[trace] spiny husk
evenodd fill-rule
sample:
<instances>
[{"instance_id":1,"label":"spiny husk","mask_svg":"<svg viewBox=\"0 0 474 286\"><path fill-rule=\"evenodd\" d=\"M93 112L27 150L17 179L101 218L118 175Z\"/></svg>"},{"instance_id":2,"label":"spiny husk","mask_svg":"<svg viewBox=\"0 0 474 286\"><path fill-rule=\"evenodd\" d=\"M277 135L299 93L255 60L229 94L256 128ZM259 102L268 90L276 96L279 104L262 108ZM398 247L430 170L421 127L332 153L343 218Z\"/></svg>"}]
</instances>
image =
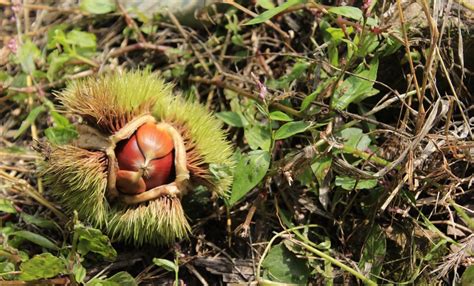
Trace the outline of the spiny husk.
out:
<instances>
[{"instance_id":1,"label":"spiny husk","mask_svg":"<svg viewBox=\"0 0 474 286\"><path fill-rule=\"evenodd\" d=\"M188 168L191 172L191 177L199 181L203 180L208 183L205 185L213 192L217 193L220 196L226 196L232 181L232 176L226 176L219 178L215 178L209 171L209 167L213 165L220 168L229 169L233 168L232 154L232 148L229 142L225 138L226 134L222 130L222 123L214 117L210 116L208 111L201 105L186 101L176 96L167 106L157 103L153 114L158 117L171 123L181 129L186 142L187 152L189 157L188 164Z\"/></svg>"},{"instance_id":2,"label":"spiny husk","mask_svg":"<svg viewBox=\"0 0 474 286\"><path fill-rule=\"evenodd\" d=\"M127 207L119 206L115 208L109 222L109 232L112 237L141 245L145 243L155 244L155 245L172 243L177 239L181 239L186 237L191 228L186 218L182 207L179 198L173 197L162 197L155 200L135 206L129 206Z\"/></svg>"},{"instance_id":3,"label":"spiny husk","mask_svg":"<svg viewBox=\"0 0 474 286\"><path fill-rule=\"evenodd\" d=\"M109 214L109 205L106 198L106 192L107 178L106 174L107 166L107 158L103 152L88 151L71 145L58 146L50 145L42 145L40 147L46 155L46 160L40 168L44 183L49 186L53 194L66 209L71 210L76 210L82 220L86 220L99 227L105 227Z\"/></svg>"},{"instance_id":4,"label":"spiny husk","mask_svg":"<svg viewBox=\"0 0 474 286\"><path fill-rule=\"evenodd\" d=\"M211 116L203 106L172 95L170 87L148 72L135 71L92 78L72 83L58 97L68 112L79 115L92 127L101 130L105 136L113 136L133 119L146 114L152 114L158 122L165 122L177 129L184 141L186 152L186 164L191 177L187 196L193 194L193 187L203 184L208 190L222 196L226 196L233 177L229 172L233 167L231 145L226 141L221 122ZM168 244L177 239L185 238L190 229L179 196L164 196L150 201L128 206L116 201L107 202L107 158L100 148L95 151L90 151L69 145L65 146L50 146L44 170L45 180L52 188L54 193L68 211L77 210L81 218L107 230L112 237L139 245L146 243L158 244ZM217 178L211 168L222 171Z\"/></svg>"},{"instance_id":5,"label":"spiny husk","mask_svg":"<svg viewBox=\"0 0 474 286\"><path fill-rule=\"evenodd\" d=\"M128 72L123 74L103 75L98 78L92 77L79 81L71 82L67 89L57 96L67 111L81 116L90 124L110 133L116 132L135 117L150 112L158 99L162 102L169 101L169 97L171 93L171 86L166 84L161 80L153 76L149 73L136 71L137 72Z\"/></svg>"}]
</instances>

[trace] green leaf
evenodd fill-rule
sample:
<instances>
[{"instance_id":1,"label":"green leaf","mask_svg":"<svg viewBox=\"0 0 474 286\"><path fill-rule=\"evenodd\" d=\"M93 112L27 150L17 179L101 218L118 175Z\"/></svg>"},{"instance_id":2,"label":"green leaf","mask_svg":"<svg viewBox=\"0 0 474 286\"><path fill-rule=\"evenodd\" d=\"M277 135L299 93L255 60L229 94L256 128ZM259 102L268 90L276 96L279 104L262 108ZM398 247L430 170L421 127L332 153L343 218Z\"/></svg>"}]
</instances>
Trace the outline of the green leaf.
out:
<instances>
[{"instance_id":1,"label":"green leaf","mask_svg":"<svg viewBox=\"0 0 474 286\"><path fill-rule=\"evenodd\" d=\"M315 91L312 92L312 93L305 97L301 105L300 109L301 111L305 111L310 105L319 95L323 90L325 90L328 85L333 83L334 82L334 78L330 78L319 84Z\"/></svg>"},{"instance_id":2,"label":"green leaf","mask_svg":"<svg viewBox=\"0 0 474 286\"><path fill-rule=\"evenodd\" d=\"M337 186L341 186L343 189L348 190L353 190L355 186L356 191L357 190L364 189L371 189L376 187L377 185L377 179L361 179L357 180L354 178L343 176L337 176L335 181L335 185Z\"/></svg>"},{"instance_id":3,"label":"green leaf","mask_svg":"<svg viewBox=\"0 0 474 286\"><path fill-rule=\"evenodd\" d=\"M247 154L242 156L236 166L235 171L234 179L231 196L228 202L231 206L235 203L242 198L264 178L268 169L270 165L270 154L266 151L258 150L256 151L252 151Z\"/></svg>"},{"instance_id":4,"label":"green leaf","mask_svg":"<svg viewBox=\"0 0 474 286\"><path fill-rule=\"evenodd\" d=\"M246 23L244 24L247 25L252 25L262 23L283 12L292 6L306 2L305 0L290 0L286 2L285 2L277 7L270 9L259 15L254 18Z\"/></svg>"},{"instance_id":5,"label":"green leaf","mask_svg":"<svg viewBox=\"0 0 474 286\"><path fill-rule=\"evenodd\" d=\"M320 186L322 185L324 180L330 169L332 162L332 158L328 156L322 156L316 158L311 165L311 168Z\"/></svg>"},{"instance_id":6,"label":"green leaf","mask_svg":"<svg viewBox=\"0 0 474 286\"><path fill-rule=\"evenodd\" d=\"M270 119L278 121L293 121L293 120L290 116L283 112L279 111L274 111L270 113Z\"/></svg>"},{"instance_id":7,"label":"green leaf","mask_svg":"<svg viewBox=\"0 0 474 286\"><path fill-rule=\"evenodd\" d=\"M60 54L58 50L54 50L53 52L48 55L48 60L49 66L47 72L47 77L50 82L51 82L55 79L57 74L59 70L61 70L64 65L67 61L71 59L70 55L64 53Z\"/></svg>"},{"instance_id":8,"label":"green leaf","mask_svg":"<svg viewBox=\"0 0 474 286\"><path fill-rule=\"evenodd\" d=\"M34 256L33 258L25 262L20 265L20 269L21 273L19 277L20 280L29 281L50 278L55 277L62 273L66 272L66 266L62 259L58 258L49 253L44 253Z\"/></svg>"},{"instance_id":9,"label":"green leaf","mask_svg":"<svg viewBox=\"0 0 474 286\"><path fill-rule=\"evenodd\" d=\"M90 48L95 49L96 47L96 38L95 34L90 33L77 30L73 30L68 33L67 34L67 41L69 44L84 48Z\"/></svg>"},{"instance_id":10,"label":"green leaf","mask_svg":"<svg viewBox=\"0 0 474 286\"><path fill-rule=\"evenodd\" d=\"M54 221L49 219L41 218L43 217L34 216L21 212L21 217L27 224L31 224L39 227L42 228L48 229L59 228L58 224Z\"/></svg>"},{"instance_id":11,"label":"green leaf","mask_svg":"<svg viewBox=\"0 0 474 286\"><path fill-rule=\"evenodd\" d=\"M178 270L178 266L172 261L165 259L158 258L154 258L153 261L154 264L165 269L166 270L170 272L177 272Z\"/></svg>"},{"instance_id":12,"label":"green leaf","mask_svg":"<svg viewBox=\"0 0 474 286\"><path fill-rule=\"evenodd\" d=\"M14 279L14 275L10 274L6 274L15 271L15 266L13 263L9 262L0 262L0 281L2 281L2 277L3 278L7 280L11 280Z\"/></svg>"},{"instance_id":13,"label":"green leaf","mask_svg":"<svg viewBox=\"0 0 474 286\"><path fill-rule=\"evenodd\" d=\"M55 124L60 127L69 127L73 126L66 117L65 117L61 115L57 112L53 110L50 113L50 114L52 117Z\"/></svg>"},{"instance_id":14,"label":"green leaf","mask_svg":"<svg viewBox=\"0 0 474 286\"><path fill-rule=\"evenodd\" d=\"M344 145L346 145L364 151L369 147L371 141L370 137L366 134L364 134L362 130L358 128L347 128L338 133L344 140Z\"/></svg>"},{"instance_id":15,"label":"green leaf","mask_svg":"<svg viewBox=\"0 0 474 286\"><path fill-rule=\"evenodd\" d=\"M302 121L297 121L293 122L289 122L280 127L275 133L275 140L279 140L284 139L303 132L307 130L310 125L309 123Z\"/></svg>"},{"instance_id":16,"label":"green leaf","mask_svg":"<svg viewBox=\"0 0 474 286\"><path fill-rule=\"evenodd\" d=\"M469 286L474 285L474 265L471 265L465 270L461 278L461 285L464 286Z\"/></svg>"},{"instance_id":17,"label":"green leaf","mask_svg":"<svg viewBox=\"0 0 474 286\"><path fill-rule=\"evenodd\" d=\"M237 127L243 127L243 124L239 114L235 112L229 111L223 111L225 112L220 112L215 114L217 117L230 126Z\"/></svg>"},{"instance_id":18,"label":"green leaf","mask_svg":"<svg viewBox=\"0 0 474 286\"><path fill-rule=\"evenodd\" d=\"M41 105L32 109L28 115L24 121L23 119L23 121L15 135L15 139L22 135L34 122L39 115L43 112L47 110L46 109L43 105Z\"/></svg>"},{"instance_id":19,"label":"green leaf","mask_svg":"<svg viewBox=\"0 0 474 286\"><path fill-rule=\"evenodd\" d=\"M22 69L25 73L30 74L34 72L36 70L35 61L41 57L41 53L37 46L32 42L30 41L32 40L27 39L19 49L16 55L18 61L21 65Z\"/></svg>"},{"instance_id":20,"label":"green leaf","mask_svg":"<svg viewBox=\"0 0 474 286\"><path fill-rule=\"evenodd\" d=\"M17 213L17 212L12 201L6 199L0 198L0 212L8 213L13 214Z\"/></svg>"},{"instance_id":21,"label":"green leaf","mask_svg":"<svg viewBox=\"0 0 474 286\"><path fill-rule=\"evenodd\" d=\"M81 11L86 12L93 14L104 14L109 13L115 11L116 7L115 5L115 1L111 0L81 0L80 5L80 7Z\"/></svg>"},{"instance_id":22,"label":"green leaf","mask_svg":"<svg viewBox=\"0 0 474 286\"><path fill-rule=\"evenodd\" d=\"M258 0L256 1L257 5L258 5L264 8L265 9L271 9L275 8L275 7L274 3L270 0Z\"/></svg>"},{"instance_id":23,"label":"green leaf","mask_svg":"<svg viewBox=\"0 0 474 286\"><path fill-rule=\"evenodd\" d=\"M129 273L122 271L123 272L119 272L111 277L106 279L101 279L97 278L93 279L84 285L89 286L136 286L138 285L134 278Z\"/></svg>"},{"instance_id":24,"label":"green leaf","mask_svg":"<svg viewBox=\"0 0 474 286\"><path fill-rule=\"evenodd\" d=\"M80 224L75 226L75 231L78 236L78 241L77 250L81 255L86 255L91 252L98 254L102 256L108 260L113 260L116 258L117 254L116 250L113 248L109 239L107 236L102 234L100 230L90 227L86 227Z\"/></svg>"},{"instance_id":25,"label":"green leaf","mask_svg":"<svg viewBox=\"0 0 474 286\"><path fill-rule=\"evenodd\" d=\"M52 242L48 239L43 236L29 231L23 230L19 231L17 231L12 233L11 235L25 239L40 246L53 250L59 250L59 247L57 246Z\"/></svg>"},{"instance_id":26,"label":"green leaf","mask_svg":"<svg viewBox=\"0 0 474 286\"><path fill-rule=\"evenodd\" d=\"M69 127L50 127L48 128L44 131L46 136L50 142L55 144L57 145L61 145L69 143L69 142L78 137L78 134L76 130L73 126Z\"/></svg>"},{"instance_id":27,"label":"green leaf","mask_svg":"<svg viewBox=\"0 0 474 286\"><path fill-rule=\"evenodd\" d=\"M338 110L342 110L346 108L353 102L359 102L364 99L368 97L372 96L378 93L378 90L374 89L373 87L377 74L379 62L377 58L375 58L371 61L369 69L366 69L364 63L359 66L356 73L357 76L352 75L345 79L343 83L337 88L333 98L331 102L331 107Z\"/></svg>"},{"instance_id":28,"label":"green leaf","mask_svg":"<svg viewBox=\"0 0 474 286\"><path fill-rule=\"evenodd\" d=\"M329 13L342 16L356 20L361 20L363 16L362 11L358 8L351 6L341 6L337 7L333 7L329 9L328 10Z\"/></svg>"},{"instance_id":29,"label":"green leaf","mask_svg":"<svg viewBox=\"0 0 474 286\"><path fill-rule=\"evenodd\" d=\"M386 252L387 243L384 231L378 225L374 225L371 230L365 243L363 246L361 259L359 262L359 268L366 272L370 271L371 274L375 277L379 276L381 272Z\"/></svg>"},{"instance_id":30,"label":"green leaf","mask_svg":"<svg viewBox=\"0 0 474 286\"><path fill-rule=\"evenodd\" d=\"M77 262L73 267L72 272L76 281L76 282L80 283L84 282L87 272L80 262Z\"/></svg>"},{"instance_id":31,"label":"green leaf","mask_svg":"<svg viewBox=\"0 0 474 286\"><path fill-rule=\"evenodd\" d=\"M296 80L304 76L310 64L307 62L301 61L299 61L294 64L290 73L281 77L278 79L272 79L267 82L267 86L270 88L277 89L288 89L291 83Z\"/></svg>"},{"instance_id":32,"label":"green leaf","mask_svg":"<svg viewBox=\"0 0 474 286\"><path fill-rule=\"evenodd\" d=\"M247 141L251 149L254 150L260 149L268 151L270 149L271 143L271 135L270 131L267 126L255 125L250 125L245 127L244 134L245 138Z\"/></svg>"},{"instance_id":33,"label":"green leaf","mask_svg":"<svg viewBox=\"0 0 474 286\"><path fill-rule=\"evenodd\" d=\"M265 270L264 278L266 278L276 282L285 283L290 283L303 285L307 285L309 275L310 271L304 260L296 257L296 255L288 250L282 242L280 244L273 246L263 261L262 266Z\"/></svg>"}]
</instances>

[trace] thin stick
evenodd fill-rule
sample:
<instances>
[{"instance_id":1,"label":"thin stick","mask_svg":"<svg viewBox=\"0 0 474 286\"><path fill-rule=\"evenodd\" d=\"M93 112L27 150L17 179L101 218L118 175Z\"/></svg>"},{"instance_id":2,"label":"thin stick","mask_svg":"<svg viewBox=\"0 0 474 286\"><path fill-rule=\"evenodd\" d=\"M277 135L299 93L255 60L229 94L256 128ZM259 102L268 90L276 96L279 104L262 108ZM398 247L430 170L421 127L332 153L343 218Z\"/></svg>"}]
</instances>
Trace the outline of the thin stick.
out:
<instances>
[{"instance_id":1,"label":"thin stick","mask_svg":"<svg viewBox=\"0 0 474 286\"><path fill-rule=\"evenodd\" d=\"M420 131L425 119L425 111L423 105L424 96L421 91L418 82L412 58L410 53L411 53L409 41L408 36L406 29L406 24L401 4L401 0L397 0L397 5L399 13L400 20L403 37L405 49L409 64L411 73L413 77L413 82L415 86L417 92L418 102L418 116L416 124L416 134Z\"/></svg>"},{"instance_id":2,"label":"thin stick","mask_svg":"<svg viewBox=\"0 0 474 286\"><path fill-rule=\"evenodd\" d=\"M375 282L366 277L361 273L350 267L344 264L338 260L323 252L309 245L298 240L291 240L300 245L309 251L329 262L334 265L350 273L363 282L368 285L377 285ZM302 235L295 231L298 230L308 228L314 228L320 226L312 224L310 225L298 226L291 228L285 230L276 234L269 242L263 253L261 258L258 264L257 269L256 278L260 281L262 281L261 274L261 267L264 259L276 239L283 236L283 235L293 233L298 236ZM303 241L307 239L303 237Z\"/></svg>"},{"instance_id":3,"label":"thin stick","mask_svg":"<svg viewBox=\"0 0 474 286\"><path fill-rule=\"evenodd\" d=\"M263 101L257 96L250 92L243 90L240 88L226 83L222 80L218 78L212 79L208 79L204 78L197 76L199 77L192 77L188 79L194 82L204 83L211 85L215 85L221 88L231 90L245 97L249 98L263 104ZM278 103L272 102L270 106L288 114L301 118L302 116L300 112L292 108Z\"/></svg>"},{"instance_id":4,"label":"thin stick","mask_svg":"<svg viewBox=\"0 0 474 286\"><path fill-rule=\"evenodd\" d=\"M241 5L237 3L232 0L223 0L223 3L228 4L249 15L253 17L255 17L259 15L255 13L246 8ZM276 31L286 40L290 39L290 36L275 24L269 20L266 20L264 23L275 30Z\"/></svg>"}]
</instances>

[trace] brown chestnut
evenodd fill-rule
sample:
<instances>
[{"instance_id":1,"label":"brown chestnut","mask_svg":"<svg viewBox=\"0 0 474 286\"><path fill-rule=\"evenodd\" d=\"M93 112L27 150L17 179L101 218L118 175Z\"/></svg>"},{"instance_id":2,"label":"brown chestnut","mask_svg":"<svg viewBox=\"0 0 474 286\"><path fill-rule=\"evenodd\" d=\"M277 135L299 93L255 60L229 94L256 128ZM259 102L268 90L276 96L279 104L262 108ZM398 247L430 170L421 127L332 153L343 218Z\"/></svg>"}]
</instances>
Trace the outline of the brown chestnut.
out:
<instances>
[{"instance_id":1,"label":"brown chestnut","mask_svg":"<svg viewBox=\"0 0 474 286\"><path fill-rule=\"evenodd\" d=\"M166 130L152 123L146 123L138 128L134 134L129 139L121 141L117 146L115 151L119 169L117 173L116 184L117 189L123 193L132 195L141 193L169 182L173 173L174 163L174 148L173 139Z\"/></svg>"}]
</instances>

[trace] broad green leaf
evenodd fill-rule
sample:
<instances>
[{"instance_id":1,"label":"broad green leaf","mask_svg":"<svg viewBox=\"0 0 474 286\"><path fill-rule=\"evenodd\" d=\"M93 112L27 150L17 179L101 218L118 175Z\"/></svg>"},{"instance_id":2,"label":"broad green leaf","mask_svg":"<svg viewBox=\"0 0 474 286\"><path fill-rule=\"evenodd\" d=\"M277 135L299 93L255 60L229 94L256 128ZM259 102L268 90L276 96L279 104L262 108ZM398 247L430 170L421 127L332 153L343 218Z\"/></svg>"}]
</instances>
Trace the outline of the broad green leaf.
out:
<instances>
[{"instance_id":1,"label":"broad green leaf","mask_svg":"<svg viewBox=\"0 0 474 286\"><path fill-rule=\"evenodd\" d=\"M73 30L68 33L67 34L67 41L69 44L84 48L91 48L95 49L96 47L96 37L94 34L77 30Z\"/></svg>"},{"instance_id":2,"label":"broad green leaf","mask_svg":"<svg viewBox=\"0 0 474 286\"><path fill-rule=\"evenodd\" d=\"M386 252L387 243L384 231L381 229L379 225L375 224L372 228L363 247L362 252L362 256L359 262L359 268L363 270L363 272L368 272L370 269L370 273L375 277L379 276L381 272Z\"/></svg>"},{"instance_id":3,"label":"broad green leaf","mask_svg":"<svg viewBox=\"0 0 474 286\"><path fill-rule=\"evenodd\" d=\"M48 29L47 36L47 46L46 46L49 50L57 48L57 44L61 44L62 45L63 43L58 42L57 36L61 31L64 36L64 30L68 28L68 25L64 24L58 24L60 25L55 25ZM64 38L65 40L65 35Z\"/></svg>"},{"instance_id":4,"label":"broad green leaf","mask_svg":"<svg viewBox=\"0 0 474 286\"><path fill-rule=\"evenodd\" d=\"M274 111L270 113L270 119L278 121L293 121L293 120L290 116L283 112L279 111Z\"/></svg>"},{"instance_id":5,"label":"broad green leaf","mask_svg":"<svg viewBox=\"0 0 474 286\"><path fill-rule=\"evenodd\" d=\"M333 7L328 9L329 13L342 16L356 20L361 20L363 16L362 11L358 8L351 6L339 6L337 7Z\"/></svg>"},{"instance_id":6,"label":"broad green leaf","mask_svg":"<svg viewBox=\"0 0 474 286\"><path fill-rule=\"evenodd\" d=\"M95 278L85 284L87 286L136 286L138 285L134 278L129 273L122 271L123 272L119 272L111 277L106 279Z\"/></svg>"},{"instance_id":7,"label":"broad green leaf","mask_svg":"<svg viewBox=\"0 0 474 286\"><path fill-rule=\"evenodd\" d=\"M57 112L53 110L51 112L50 110L50 115L51 115L53 119L55 124L60 127L69 127L73 126L66 117L65 117L61 115Z\"/></svg>"},{"instance_id":8,"label":"broad green leaf","mask_svg":"<svg viewBox=\"0 0 474 286\"><path fill-rule=\"evenodd\" d=\"M35 61L41 57L41 53L37 46L30 40L28 38L19 49L16 55L18 61L21 65L22 69L25 73L30 74L34 72L36 70Z\"/></svg>"},{"instance_id":9,"label":"broad green leaf","mask_svg":"<svg viewBox=\"0 0 474 286\"><path fill-rule=\"evenodd\" d=\"M377 179L361 179L357 180L353 178L344 176L337 176L335 180L335 185L337 186L341 186L343 189L348 190L353 190L355 186L356 191L357 190L364 189L371 189L376 187L377 185Z\"/></svg>"},{"instance_id":10,"label":"broad green leaf","mask_svg":"<svg viewBox=\"0 0 474 286\"><path fill-rule=\"evenodd\" d=\"M368 97L372 96L378 93L379 91L373 88L374 82L377 76L379 62L377 58L374 58L369 65L369 69L366 69L364 63L358 66L356 74L358 76L352 75L345 79L343 83L338 87L331 102L332 107L338 110L342 110L346 108L353 102L359 102L364 99Z\"/></svg>"},{"instance_id":11,"label":"broad green leaf","mask_svg":"<svg viewBox=\"0 0 474 286\"><path fill-rule=\"evenodd\" d=\"M271 143L271 134L267 126L255 125L251 126L247 126L244 131L244 135L249 145L252 150L263 149L261 150L269 151Z\"/></svg>"},{"instance_id":12,"label":"broad green leaf","mask_svg":"<svg viewBox=\"0 0 474 286\"><path fill-rule=\"evenodd\" d=\"M461 278L461 285L464 286L469 286L474 285L474 265L472 265L468 267L467 268L464 272Z\"/></svg>"},{"instance_id":13,"label":"broad green leaf","mask_svg":"<svg viewBox=\"0 0 474 286\"><path fill-rule=\"evenodd\" d=\"M11 280L14 279L14 275L10 274L6 274L15 271L15 266L13 263L9 262L0 262L0 281L2 281L2 278L7 280Z\"/></svg>"},{"instance_id":14,"label":"broad green leaf","mask_svg":"<svg viewBox=\"0 0 474 286\"><path fill-rule=\"evenodd\" d=\"M235 171L234 179L231 196L228 202L231 206L242 198L264 178L270 165L270 154L266 151L258 150L256 151L250 151L247 155L243 155L237 164Z\"/></svg>"},{"instance_id":15,"label":"broad green leaf","mask_svg":"<svg viewBox=\"0 0 474 286\"><path fill-rule=\"evenodd\" d=\"M243 124L239 114L235 112L229 111L223 111L225 112L220 112L215 114L216 116L230 126L237 127L243 127Z\"/></svg>"},{"instance_id":16,"label":"broad green leaf","mask_svg":"<svg viewBox=\"0 0 474 286\"><path fill-rule=\"evenodd\" d=\"M177 272L178 270L178 266L172 261L165 259L158 258L154 258L153 261L154 264L165 269L166 270L170 272Z\"/></svg>"},{"instance_id":17,"label":"broad green leaf","mask_svg":"<svg viewBox=\"0 0 474 286\"><path fill-rule=\"evenodd\" d=\"M57 74L59 70L61 70L64 65L67 61L71 59L70 55L64 53L60 54L58 50L54 50L53 52L48 55L48 60L49 66L47 72L47 77L50 82L51 82L55 79Z\"/></svg>"},{"instance_id":18,"label":"broad green leaf","mask_svg":"<svg viewBox=\"0 0 474 286\"><path fill-rule=\"evenodd\" d=\"M322 156L316 158L311 165L312 170L315 175L319 185L321 186L323 183L324 179L329 171L332 163L332 158L328 156Z\"/></svg>"},{"instance_id":19,"label":"broad green leaf","mask_svg":"<svg viewBox=\"0 0 474 286\"><path fill-rule=\"evenodd\" d=\"M273 246L263 261L262 266L265 270L264 274L264 278L277 282L284 283L291 283L301 285L307 285L308 279L310 272L305 260L296 257L296 255L288 250L282 242L280 244Z\"/></svg>"},{"instance_id":20,"label":"broad green leaf","mask_svg":"<svg viewBox=\"0 0 474 286\"><path fill-rule=\"evenodd\" d=\"M104 14L109 13L115 11L116 7L115 5L115 1L111 0L81 0L80 4L80 8L83 12L87 12L93 14Z\"/></svg>"},{"instance_id":21,"label":"broad green leaf","mask_svg":"<svg viewBox=\"0 0 474 286\"><path fill-rule=\"evenodd\" d=\"M275 140L279 140L284 139L303 132L307 130L310 125L309 123L302 121L296 121L292 122L289 122L280 127L275 133Z\"/></svg>"},{"instance_id":22,"label":"broad green leaf","mask_svg":"<svg viewBox=\"0 0 474 286\"><path fill-rule=\"evenodd\" d=\"M40 246L53 250L59 250L59 247L57 246L52 242L48 239L41 235L28 231L24 230L20 230L20 231L13 232L11 235L25 239Z\"/></svg>"},{"instance_id":23,"label":"broad green leaf","mask_svg":"<svg viewBox=\"0 0 474 286\"><path fill-rule=\"evenodd\" d=\"M303 0L290 0L286 2L285 2L277 7L270 9L259 15L254 18L246 23L245 25L252 25L262 23L270 19L280 13L288 9L289 8L298 4L304 3L307 1Z\"/></svg>"},{"instance_id":24,"label":"broad green leaf","mask_svg":"<svg viewBox=\"0 0 474 286\"><path fill-rule=\"evenodd\" d=\"M322 91L326 89L326 87L333 83L335 79L334 78L330 78L319 84L315 91L312 92L312 93L305 97L301 105L300 109L301 111L305 111L310 105L319 95Z\"/></svg>"},{"instance_id":25,"label":"broad green leaf","mask_svg":"<svg viewBox=\"0 0 474 286\"><path fill-rule=\"evenodd\" d=\"M108 237L102 234L100 230L93 228L84 226L80 224L75 226L75 231L78 236L78 241L77 250L81 255L86 255L91 252L98 254L102 256L108 260L113 260L116 258L117 254L116 250L113 247Z\"/></svg>"},{"instance_id":26,"label":"broad green leaf","mask_svg":"<svg viewBox=\"0 0 474 286\"><path fill-rule=\"evenodd\" d=\"M364 134L362 130L358 128L347 128L343 130L338 134L344 139L344 144L351 147L364 151L369 147L371 141L370 137L366 134Z\"/></svg>"},{"instance_id":27,"label":"broad green leaf","mask_svg":"<svg viewBox=\"0 0 474 286\"><path fill-rule=\"evenodd\" d=\"M87 272L80 262L77 262L73 267L72 272L74 275L76 282L83 283L86 276Z\"/></svg>"},{"instance_id":28,"label":"broad green leaf","mask_svg":"<svg viewBox=\"0 0 474 286\"><path fill-rule=\"evenodd\" d=\"M28 224L30 224L38 226L38 227L48 229L59 228L58 224L55 221L37 216L30 215L23 212L21 214L21 218Z\"/></svg>"},{"instance_id":29,"label":"broad green leaf","mask_svg":"<svg viewBox=\"0 0 474 286\"><path fill-rule=\"evenodd\" d=\"M20 269L21 273L19 277L20 280L29 281L50 278L55 277L62 273L66 272L66 266L63 260L48 253L44 253L34 256L33 258L25 262L20 265Z\"/></svg>"},{"instance_id":30,"label":"broad green leaf","mask_svg":"<svg viewBox=\"0 0 474 286\"><path fill-rule=\"evenodd\" d=\"M69 142L78 137L78 134L76 130L73 126L69 127L50 127L48 128L44 131L46 136L50 142L55 144L57 145L61 145L69 143Z\"/></svg>"},{"instance_id":31,"label":"broad green leaf","mask_svg":"<svg viewBox=\"0 0 474 286\"><path fill-rule=\"evenodd\" d=\"M0 212L8 213L13 214L17 213L17 212L12 201L6 199L0 198Z\"/></svg>"},{"instance_id":32,"label":"broad green leaf","mask_svg":"<svg viewBox=\"0 0 474 286\"><path fill-rule=\"evenodd\" d=\"M34 122L39 115L43 112L47 110L46 109L43 105L41 105L32 109L26 118L22 123L20 126L20 127L15 135L15 139L22 135Z\"/></svg>"}]
</instances>

